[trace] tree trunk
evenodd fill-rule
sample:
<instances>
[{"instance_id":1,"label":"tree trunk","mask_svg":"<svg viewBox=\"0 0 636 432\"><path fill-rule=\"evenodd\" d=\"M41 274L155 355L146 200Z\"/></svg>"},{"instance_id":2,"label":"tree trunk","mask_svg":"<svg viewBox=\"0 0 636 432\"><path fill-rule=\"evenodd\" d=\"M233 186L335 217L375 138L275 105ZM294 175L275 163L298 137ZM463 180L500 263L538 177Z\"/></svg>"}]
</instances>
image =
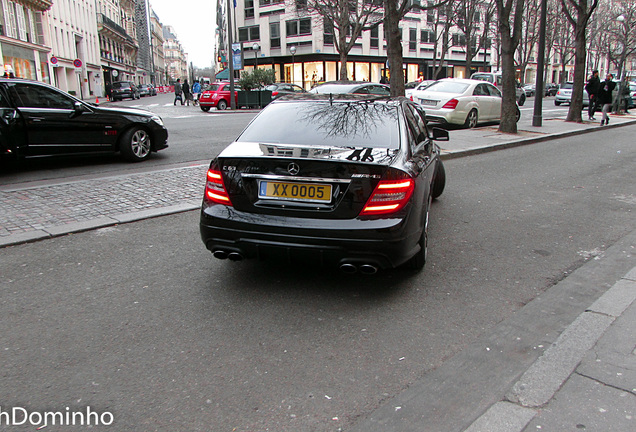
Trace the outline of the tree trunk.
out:
<instances>
[{"instance_id":1,"label":"tree trunk","mask_svg":"<svg viewBox=\"0 0 636 432\"><path fill-rule=\"evenodd\" d=\"M387 40L387 55L389 64L390 76L390 88L391 96L405 96L404 75L402 67L403 63L402 44L402 38L401 31L399 27L400 16L396 7L397 2L389 0L384 0L385 13L384 24Z\"/></svg>"},{"instance_id":2,"label":"tree trunk","mask_svg":"<svg viewBox=\"0 0 636 432\"><path fill-rule=\"evenodd\" d=\"M586 71L585 67L586 55L586 31L584 26L576 30L575 55L574 78L571 101L566 121L577 122L582 122L583 96L584 86Z\"/></svg>"}]
</instances>

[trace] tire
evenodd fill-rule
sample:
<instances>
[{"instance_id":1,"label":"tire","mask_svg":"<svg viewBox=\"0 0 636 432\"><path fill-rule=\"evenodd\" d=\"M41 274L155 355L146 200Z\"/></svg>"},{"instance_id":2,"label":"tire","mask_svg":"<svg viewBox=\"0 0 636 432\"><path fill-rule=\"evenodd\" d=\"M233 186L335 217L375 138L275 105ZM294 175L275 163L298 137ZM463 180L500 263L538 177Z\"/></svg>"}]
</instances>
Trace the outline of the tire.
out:
<instances>
[{"instance_id":1,"label":"tire","mask_svg":"<svg viewBox=\"0 0 636 432\"><path fill-rule=\"evenodd\" d=\"M554 104L556 105L554 106L560 106L561 104L562 103L555 100Z\"/></svg>"},{"instance_id":2,"label":"tire","mask_svg":"<svg viewBox=\"0 0 636 432\"><path fill-rule=\"evenodd\" d=\"M516 122L518 123L520 121L521 117L521 113L519 109L517 107L516 114Z\"/></svg>"},{"instance_id":3,"label":"tire","mask_svg":"<svg viewBox=\"0 0 636 432\"><path fill-rule=\"evenodd\" d=\"M225 110L227 107L227 102L225 100L221 99L218 103L217 105L217 109L220 110Z\"/></svg>"},{"instance_id":4,"label":"tire","mask_svg":"<svg viewBox=\"0 0 636 432\"><path fill-rule=\"evenodd\" d=\"M518 105L521 106L523 106L525 104L526 98L525 94L524 94L520 97Z\"/></svg>"},{"instance_id":5,"label":"tire","mask_svg":"<svg viewBox=\"0 0 636 432\"><path fill-rule=\"evenodd\" d=\"M407 268L418 271L422 269L425 265L427 257L428 241L428 226L430 209L432 198L429 194L428 203L425 216L424 225L418 244L420 245L420 249L406 264Z\"/></svg>"},{"instance_id":6,"label":"tire","mask_svg":"<svg viewBox=\"0 0 636 432\"><path fill-rule=\"evenodd\" d=\"M477 126L478 122L478 113L476 109L472 109L468 114L464 124L464 127L469 128L473 128Z\"/></svg>"},{"instance_id":7,"label":"tire","mask_svg":"<svg viewBox=\"0 0 636 432\"><path fill-rule=\"evenodd\" d=\"M441 196L445 188L446 179L445 168L442 161L438 160L437 166L435 172L431 188L432 199L436 199Z\"/></svg>"},{"instance_id":8,"label":"tire","mask_svg":"<svg viewBox=\"0 0 636 432\"><path fill-rule=\"evenodd\" d=\"M202 111L207 112L211 111L210 110L210 107L208 106L202 106L200 107Z\"/></svg>"},{"instance_id":9,"label":"tire","mask_svg":"<svg viewBox=\"0 0 636 432\"><path fill-rule=\"evenodd\" d=\"M120 143L120 151L124 159L133 162L140 162L148 158L151 153L151 139L149 133L144 129L140 127L134 127L123 133Z\"/></svg>"}]
</instances>

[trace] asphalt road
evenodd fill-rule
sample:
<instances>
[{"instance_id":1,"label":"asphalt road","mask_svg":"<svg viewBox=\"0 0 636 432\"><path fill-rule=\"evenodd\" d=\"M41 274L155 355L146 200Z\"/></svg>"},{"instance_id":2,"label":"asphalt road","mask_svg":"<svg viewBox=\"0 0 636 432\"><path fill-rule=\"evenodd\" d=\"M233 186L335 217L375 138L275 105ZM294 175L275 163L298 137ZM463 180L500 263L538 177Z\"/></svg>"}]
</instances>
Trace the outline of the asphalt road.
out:
<instances>
[{"instance_id":1,"label":"asphalt road","mask_svg":"<svg viewBox=\"0 0 636 432\"><path fill-rule=\"evenodd\" d=\"M292 269L276 263L217 261L205 250L198 236L197 211L0 249L0 310L2 407L23 406L35 410L60 410L86 407L115 416L110 431L345 431L382 402L405 389L575 269L633 230L636 189L633 180L636 153L630 128L622 128L447 161L447 190L433 205L430 232L429 262L423 272L390 271L370 277L350 276L308 265Z\"/></svg>"},{"instance_id":2,"label":"asphalt road","mask_svg":"<svg viewBox=\"0 0 636 432\"><path fill-rule=\"evenodd\" d=\"M6 164L0 170L0 185L41 180L68 178L79 176L89 176L99 173L127 173L197 163L206 163L219 153L224 147L235 139L254 116L256 111L250 111L230 113L211 110L207 113L194 106L173 106L173 94L161 94L153 97L145 97L139 100L126 100L114 103L107 103L108 106L117 106L136 107L153 111L161 116L169 132L169 148L153 154L150 159L140 164L125 162L117 155L104 155L84 157L64 157L24 161L20 165ZM568 106L554 106L554 97L544 98L543 111L544 119L563 117L567 115ZM521 109L522 116L519 124L532 124L534 97L530 97Z\"/></svg>"}]
</instances>

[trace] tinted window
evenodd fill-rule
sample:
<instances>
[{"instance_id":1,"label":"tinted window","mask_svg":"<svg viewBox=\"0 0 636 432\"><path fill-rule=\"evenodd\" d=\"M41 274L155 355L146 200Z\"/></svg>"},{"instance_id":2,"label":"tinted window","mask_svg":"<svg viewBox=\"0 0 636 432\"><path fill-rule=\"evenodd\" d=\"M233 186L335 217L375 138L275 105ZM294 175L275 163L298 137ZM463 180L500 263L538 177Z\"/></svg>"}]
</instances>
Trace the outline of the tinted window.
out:
<instances>
[{"instance_id":1,"label":"tinted window","mask_svg":"<svg viewBox=\"0 0 636 432\"><path fill-rule=\"evenodd\" d=\"M573 83L565 83L559 86L561 87L559 88L564 89L572 89L573 87Z\"/></svg>"},{"instance_id":2,"label":"tinted window","mask_svg":"<svg viewBox=\"0 0 636 432\"><path fill-rule=\"evenodd\" d=\"M437 81L425 90L446 93L463 93L469 86L468 84L456 82L448 81Z\"/></svg>"},{"instance_id":3,"label":"tinted window","mask_svg":"<svg viewBox=\"0 0 636 432\"><path fill-rule=\"evenodd\" d=\"M486 87L488 90L491 96L502 97L500 90L492 85L486 85Z\"/></svg>"},{"instance_id":4,"label":"tinted window","mask_svg":"<svg viewBox=\"0 0 636 432\"><path fill-rule=\"evenodd\" d=\"M40 86L20 83L11 85L10 84L9 91L20 107L59 109L74 109L74 100L70 98L58 91Z\"/></svg>"},{"instance_id":5,"label":"tinted window","mask_svg":"<svg viewBox=\"0 0 636 432\"><path fill-rule=\"evenodd\" d=\"M381 103L372 103L363 101L330 103L321 101L313 103L279 103L270 105L258 115L236 141L243 142L254 142L270 144L310 145L324 147L338 146L355 147L359 146L370 147L399 148L399 127L397 107Z\"/></svg>"}]
</instances>

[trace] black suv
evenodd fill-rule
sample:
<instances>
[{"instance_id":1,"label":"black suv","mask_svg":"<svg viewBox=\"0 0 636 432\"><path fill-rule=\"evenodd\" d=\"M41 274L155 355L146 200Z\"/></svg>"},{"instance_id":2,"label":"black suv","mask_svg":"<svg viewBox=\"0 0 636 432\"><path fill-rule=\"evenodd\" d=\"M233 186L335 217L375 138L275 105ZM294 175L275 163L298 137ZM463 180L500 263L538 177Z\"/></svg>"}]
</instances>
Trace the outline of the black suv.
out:
<instances>
[{"instance_id":1,"label":"black suv","mask_svg":"<svg viewBox=\"0 0 636 432\"><path fill-rule=\"evenodd\" d=\"M82 101L52 86L39 82L29 80L0 78L0 156L35 157L65 154L79 154L120 152L125 159L132 161L141 161L147 159L152 151L157 151L167 147L168 132L159 116L149 111L131 108L102 107Z\"/></svg>"},{"instance_id":2,"label":"black suv","mask_svg":"<svg viewBox=\"0 0 636 432\"><path fill-rule=\"evenodd\" d=\"M139 99L141 98L138 87L131 81L120 81L112 83L111 92L112 101L123 100L124 98Z\"/></svg>"}]
</instances>

